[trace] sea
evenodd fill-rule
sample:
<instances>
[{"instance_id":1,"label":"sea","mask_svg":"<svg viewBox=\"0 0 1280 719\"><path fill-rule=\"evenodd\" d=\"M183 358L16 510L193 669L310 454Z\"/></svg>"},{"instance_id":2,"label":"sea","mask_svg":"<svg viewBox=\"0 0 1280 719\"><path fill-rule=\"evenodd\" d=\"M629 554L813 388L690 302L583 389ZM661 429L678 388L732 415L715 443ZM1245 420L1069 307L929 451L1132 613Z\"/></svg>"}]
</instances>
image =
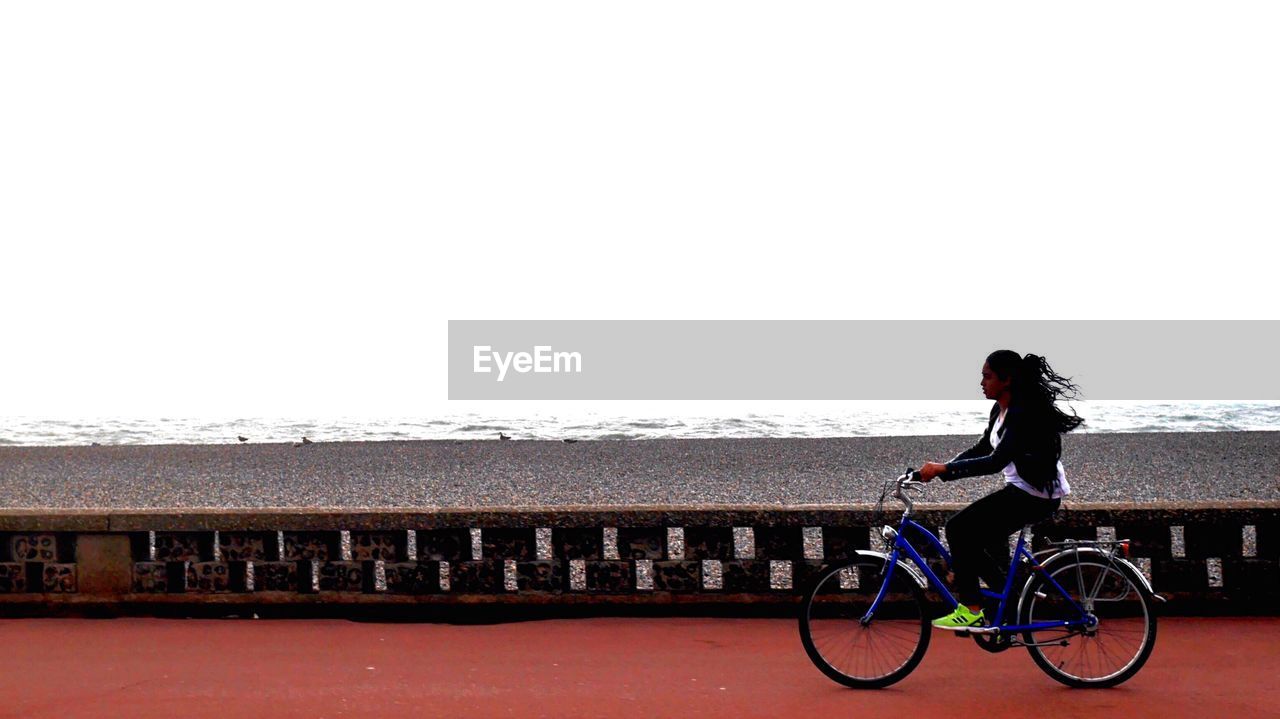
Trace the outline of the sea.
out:
<instances>
[{"instance_id":1,"label":"sea","mask_svg":"<svg viewBox=\"0 0 1280 719\"><path fill-rule=\"evenodd\" d=\"M990 406L989 401L912 401L819 402L611 403L544 403L531 408L509 404L487 409L482 402L418 415L381 418L357 415L322 417L89 417L74 418L0 417L0 445L33 446L262 443L312 441L460 440L496 440L503 436L518 440L586 440L623 441L672 438L822 438L826 437L982 434ZM1078 432L1216 432L1280 430L1280 402L1214 401L1081 401L1068 406L1086 420Z\"/></svg>"}]
</instances>

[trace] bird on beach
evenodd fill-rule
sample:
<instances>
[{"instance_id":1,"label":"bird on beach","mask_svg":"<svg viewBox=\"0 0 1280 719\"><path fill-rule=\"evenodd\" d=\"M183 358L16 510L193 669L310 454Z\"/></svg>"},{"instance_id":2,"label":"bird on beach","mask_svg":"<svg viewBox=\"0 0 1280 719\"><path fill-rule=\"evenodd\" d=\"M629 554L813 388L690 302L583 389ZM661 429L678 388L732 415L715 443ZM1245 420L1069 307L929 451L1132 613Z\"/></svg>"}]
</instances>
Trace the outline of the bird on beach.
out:
<instances>
[{"instance_id":1,"label":"bird on beach","mask_svg":"<svg viewBox=\"0 0 1280 719\"><path fill-rule=\"evenodd\" d=\"M575 443L579 441L580 440L569 438L565 438L561 440L565 443Z\"/></svg>"},{"instance_id":2,"label":"bird on beach","mask_svg":"<svg viewBox=\"0 0 1280 719\"><path fill-rule=\"evenodd\" d=\"M500 431L499 434L499 439L503 441L508 440L512 439L511 438Z\"/></svg>"},{"instance_id":3,"label":"bird on beach","mask_svg":"<svg viewBox=\"0 0 1280 719\"><path fill-rule=\"evenodd\" d=\"M237 438L240 443L248 442L248 438L244 436L238 434Z\"/></svg>"},{"instance_id":4,"label":"bird on beach","mask_svg":"<svg viewBox=\"0 0 1280 719\"><path fill-rule=\"evenodd\" d=\"M302 444L306 445L313 444L313 441L308 438L309 437L303 436L302 439Z\"/></svg>"}]
</instances>

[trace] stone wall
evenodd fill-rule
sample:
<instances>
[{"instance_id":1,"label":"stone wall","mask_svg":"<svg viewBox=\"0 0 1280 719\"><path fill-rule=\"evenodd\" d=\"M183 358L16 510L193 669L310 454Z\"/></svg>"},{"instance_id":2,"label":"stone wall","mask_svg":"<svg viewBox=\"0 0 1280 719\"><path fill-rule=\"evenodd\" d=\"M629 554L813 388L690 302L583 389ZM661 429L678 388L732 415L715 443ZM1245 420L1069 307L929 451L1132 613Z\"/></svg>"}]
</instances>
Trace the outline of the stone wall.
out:
<instances>
[{"instance_id":1,"label":"stone wall","mask_svg":"<svg viewBox=\"0 0 1280 719\"><path fill-rule=\"evenodd\" d=\"M155 605L181 603L231 605L473 603L529 602L547 604L606 603L792 603L812 574L860 549L879 548L879 526L897 522L897 512L878 513L871 509L738 507L696 509L678 508L323 512L317 511L63 512L9 511L0 514L0 606L38 606L53 610L90 605ZM1208 505L1076 505L1034 529L1033 544L1038 549L1065 538L1131 539L1130 556L1161 594L1174 600L1169 609L1211 606L1225 611L1272 612L1280 605L1280 503L1239 503ZM936 530L957 507L935 505L916 514L917 521Z\"/></svg>"}]
</instances>

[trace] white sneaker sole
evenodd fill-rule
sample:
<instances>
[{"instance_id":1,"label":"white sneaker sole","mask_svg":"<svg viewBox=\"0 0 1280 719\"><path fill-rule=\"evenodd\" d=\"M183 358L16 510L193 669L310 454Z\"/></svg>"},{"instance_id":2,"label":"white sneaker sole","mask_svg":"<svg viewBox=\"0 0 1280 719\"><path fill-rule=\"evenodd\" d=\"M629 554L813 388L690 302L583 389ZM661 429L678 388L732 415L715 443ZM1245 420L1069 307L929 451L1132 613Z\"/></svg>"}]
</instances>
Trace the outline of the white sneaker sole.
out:
<instances>
[{"instance_id":1,"label":"white sneaker sole","mask_svg":"<svg viewBox=\"0 0 1280 719\"><path fill-rule=\"evenodd\" d=\"M936 629L955 632L959 634L987 634L997 632L997 628L984 625L978 625L959 627L951 627L932 625Z\"/></svg>"}]
</instances>

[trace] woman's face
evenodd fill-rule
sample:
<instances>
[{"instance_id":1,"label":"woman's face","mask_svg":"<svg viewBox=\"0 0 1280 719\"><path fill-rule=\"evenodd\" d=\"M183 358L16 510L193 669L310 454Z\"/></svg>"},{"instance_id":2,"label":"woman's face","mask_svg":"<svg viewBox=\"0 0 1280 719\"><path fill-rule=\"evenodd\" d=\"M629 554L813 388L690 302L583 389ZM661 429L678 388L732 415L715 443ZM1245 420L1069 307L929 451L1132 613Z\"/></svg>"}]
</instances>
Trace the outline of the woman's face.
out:
<instances>
[{"instance_id":1,"label":"woman's face","mask_svg":"<svg viewBox=\"0 0 1280 719\"><path fill-rule=\"evenodd\" d=\"M981 373L982 376L981 385L984 395L988 399L997 399L1003 392L1007 391L1011 383L1011 377L1003 380L990 368L989 364L984 362Z\"/></svg>"}]
</instances>

